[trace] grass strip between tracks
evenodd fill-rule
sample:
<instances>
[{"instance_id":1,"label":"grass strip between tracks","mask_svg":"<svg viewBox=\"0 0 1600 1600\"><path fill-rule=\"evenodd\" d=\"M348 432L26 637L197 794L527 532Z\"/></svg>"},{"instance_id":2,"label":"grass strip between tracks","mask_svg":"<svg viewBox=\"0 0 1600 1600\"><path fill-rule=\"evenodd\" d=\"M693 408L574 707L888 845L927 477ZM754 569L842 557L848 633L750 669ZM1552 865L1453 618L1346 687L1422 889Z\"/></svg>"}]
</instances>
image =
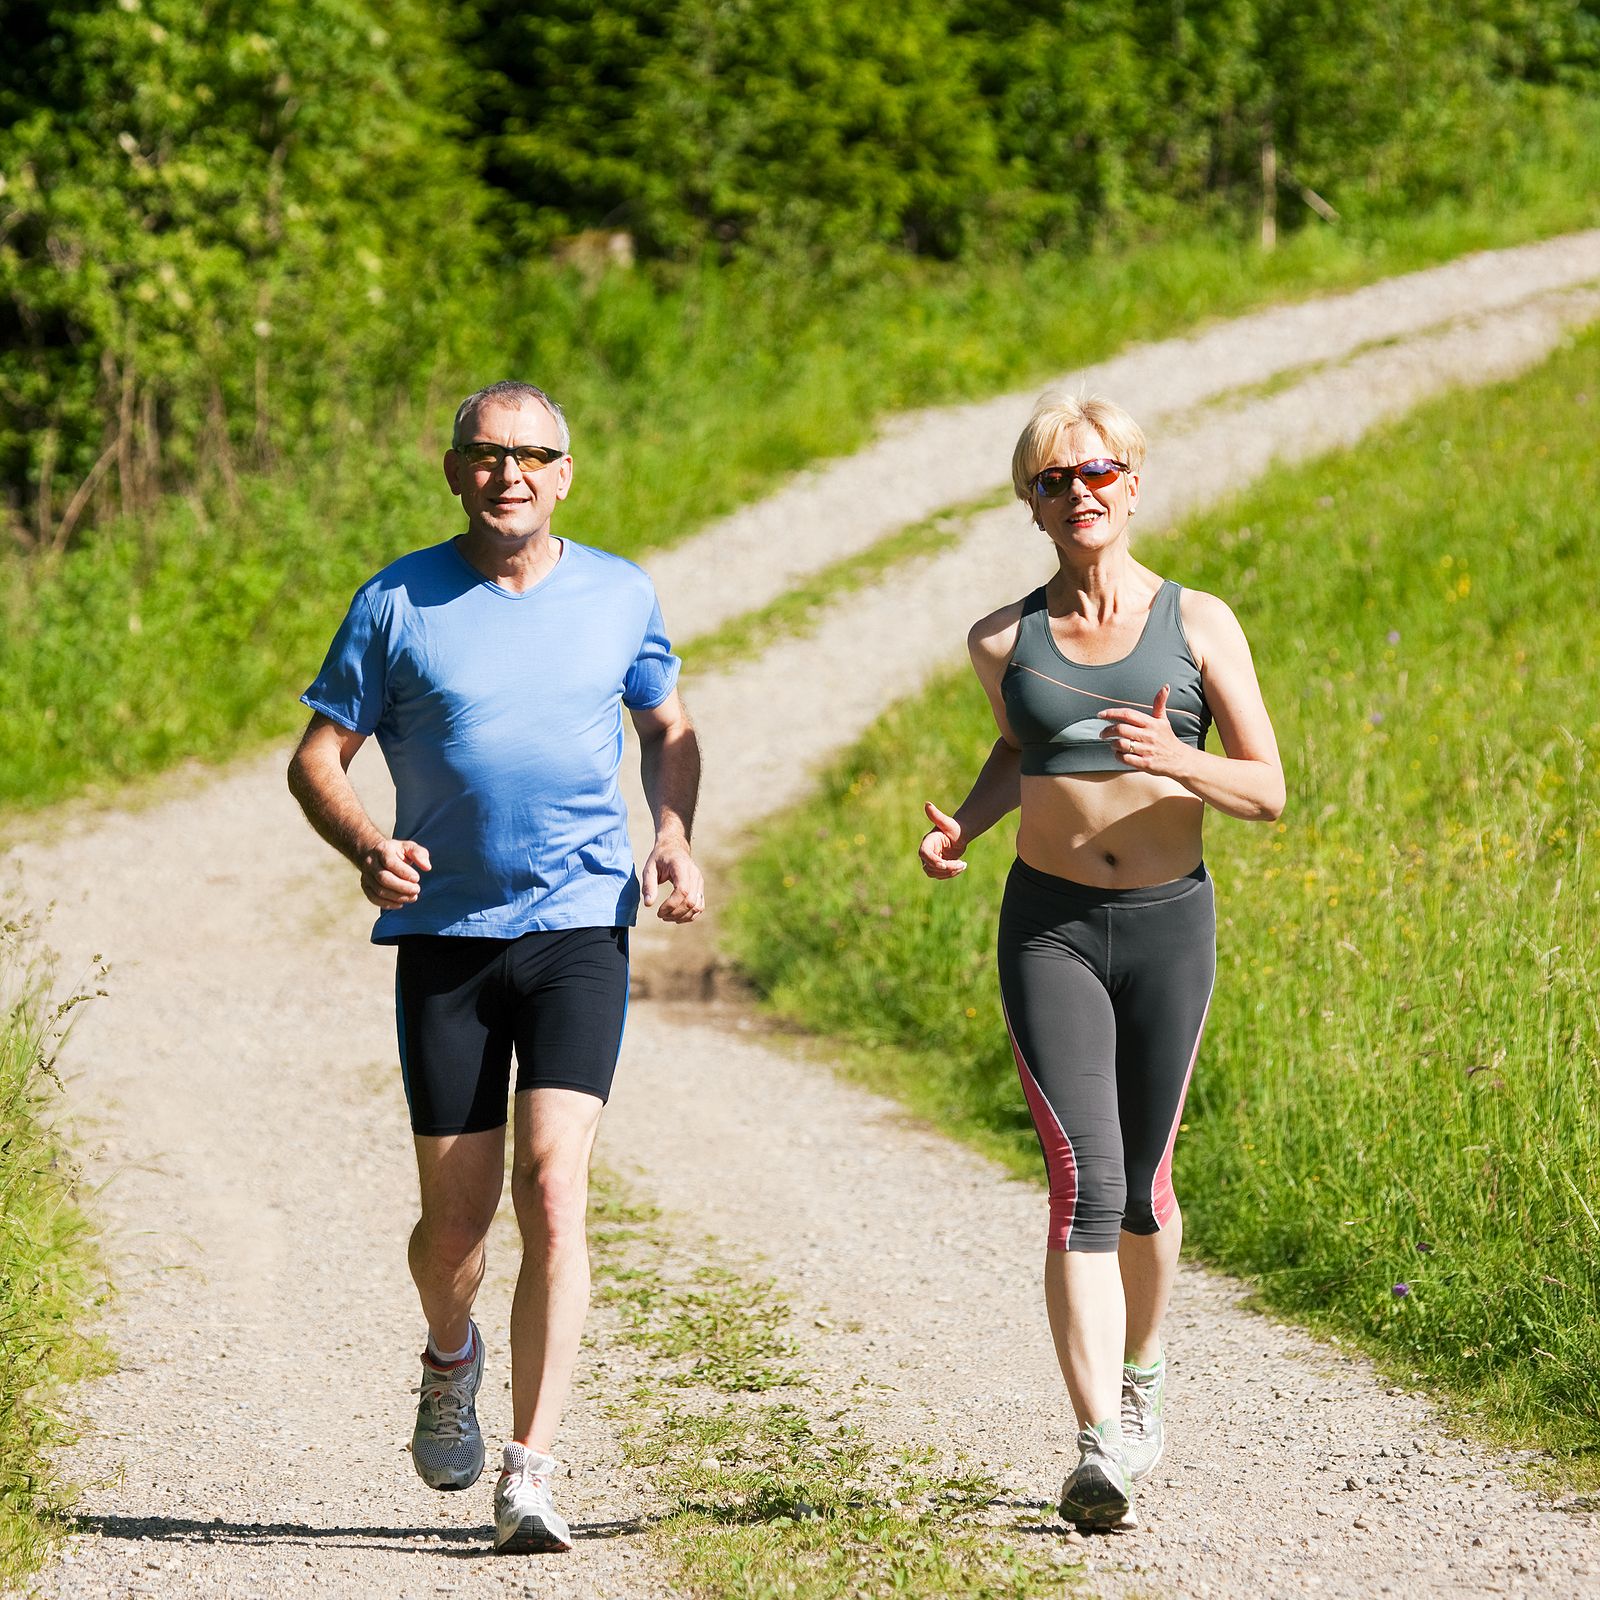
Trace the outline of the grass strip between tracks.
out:
<instances>
[{"instance_id":1,"label":"grass strip between tracks","mask_svg":"<svg viewBox=\"0 0 1600 1600\"><path fill-rule=\"evenodd\" d=\"M953 1457L935 1460L930 1451L890 1451L866 1439L853 1417L853 1395L823 1394L807 1379L791 1332L792 1312L771 1283L691 1259L614 1175L597 1172L591 1210L596 1299L618 1315L622 1338L651 1356L646 1372L616 1411L629 1464L649 1470L670 1506L656 1531L691 1592L730 1600L818 1600L838 1596L941 1595L973 1600L1025 1600L1056 1593L1081 1558L1081 1537L1042 1528L1052 1514L998 1507L996 1484ZM702 1254L722 1262L725 1254L708 1241Z\"/></svg>"},{"instance_id":2,"label":"grass strip between tracks","mask_svg":"<svg viewBox=\"0 0 1600 1600\"><path fill-rule=\"evenodd\" d=\"M1009 488L947 509L880 538L865 549L822 568L767 605L732 617L712 632L691 639L680 652L693 674L701 674L743 664L782 638L806 637L823 619L829 606L844 596L861 590L896 568L947 549L959 541L968 520L1013 498Z\"/></svg>"},{"instance_id":3,"label":"grass strip between tracks","mask_svg":"<svg viewBox=\"0 0 1600 1600\"><path fill-rule=\"evenodd\" d=\"M65 1026L83 995L52 1005L46 998L47 967L35 944L33 928L0 910L0 1585L34 1570L64 1528L71 1490L56 1477L50 1461L69 1434L52 1401L60 1385L87 1375L98 1363L97 1347L77 1330L77 1323L98 1289L94 1248L75 1194L75 1173L47 1117L58 1086L53 1063Z\"/></svg>"},{"instance_id":4,"label":"grass strip between tracks","mask_svg":"<svg viewBox=\"0 0 1600 1600\"><path fill-rule=\"evenodd\" d=\"M1599 329L1516 382L1438 400L1348 451L1267 479L1140 550L1158 570L1230 600L1249 633L1286 759L1290 806L1270 829L1212 818L1206 854L1218 886L1220 977L1175 1166L1191 1242L1208 1261L1252 1278L1266 1304L1362 1342L1392 1374L1433 1385L1495 1437L1549 1451L1557 1478L1580 1488L1600 1483L1600 1433L1592 1377L1600 1362L1600 807L1600 645L1592 610L1600 588ZM892 710L827 776L816 798L772 822L742 866L727 933L733 953L779 1013L841 1041L849 1070L1031 1175L1040 1164L999 1019L992 932L1014 832L1007 826L972 849L970 871L950 885L928 884L914 862L923 798L956 803L994 737L986 706L971 675L953 675Z\"/></svg>"}]
</instances>

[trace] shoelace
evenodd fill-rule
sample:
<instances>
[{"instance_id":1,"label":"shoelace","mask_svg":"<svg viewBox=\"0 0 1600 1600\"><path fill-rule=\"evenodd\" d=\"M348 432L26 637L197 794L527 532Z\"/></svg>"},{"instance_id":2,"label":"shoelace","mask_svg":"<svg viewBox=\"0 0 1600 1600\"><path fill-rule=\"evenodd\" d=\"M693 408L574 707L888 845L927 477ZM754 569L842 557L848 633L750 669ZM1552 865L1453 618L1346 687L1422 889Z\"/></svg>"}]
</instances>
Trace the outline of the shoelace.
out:
<instances>
[{"instance_id":1,"label":"shoelace","mask_svg":"<svg viewBox=\"0 0 1600 1600\"><path fill-rule=\"evenodd\" d=\"M530 1466L526 1463L514 1469L502 1469L501 1480L508 1484L520 1483L536 1489L546 1486L549 1480L546 1475L533 1472Z\"/></svg>"},{"instance_id":2,"label":"shoelace","mask_svg":"<svg viewBox=\"0 0 1600 1600\"><path fill-rule=\"evenodd\" d=\"M1118 1459L1117 1454L1094 1429L1084 1429L1079 1433L1078 1440L1080 1451L1087 1455L1097 1456L1114 1463Z\"/></svg>"},{"instance_id":3,"label":"shoelace","mask_svg":"<svg viewBox=\"0 0 1600 1600\"><path fill-rule=\"evenodd\" d=\"M1154 1401L1138 1382L1124 1378L1121 1394L1121 1424L1125 1435L1131 1437L1140 1436L1146 1431L1147 1423L1154 1410Z\"/></svg>"},{"instance_id":4,"label":"shoelace","mask_svg":"<svg viewBox=\"0 0 1600 1600\"><path fill-rule=\"evenodd\" d=\"M416 1391L429 1408L429 1428L436 1436L448 1441L459 1441L465 1434L465 1420L470 1404L470 1397L464 1380L439 1379L424 1376Z\"/></svg>"}]
</instances>

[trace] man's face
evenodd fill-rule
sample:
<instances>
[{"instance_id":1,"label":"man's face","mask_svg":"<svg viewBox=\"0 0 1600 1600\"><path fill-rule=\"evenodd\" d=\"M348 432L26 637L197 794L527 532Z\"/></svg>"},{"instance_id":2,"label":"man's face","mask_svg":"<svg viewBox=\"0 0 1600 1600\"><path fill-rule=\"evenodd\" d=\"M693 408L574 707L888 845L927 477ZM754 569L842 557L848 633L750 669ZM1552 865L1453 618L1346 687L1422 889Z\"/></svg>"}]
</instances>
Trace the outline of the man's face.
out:
<instances>
[{"instance_id":1,"label":"man's face","mask_svg":"<svg viewBox=\"0 0 1600 1600\"><path fill-rule=\"evenodd\" d=\"M468 519L468 533L498 545L519 545L547 530L555 505L567 496L574 466L568 454L546 465L520 466L510 453L489 464L474 464L466 450L450 449L445 455L444 471L452 493L459 497ZM520 409L493 403L481 407L463 426L462 446L480 442L509 448L532 445L561 450L557 420L539 403Z\"/></svg>"}]
</instances>

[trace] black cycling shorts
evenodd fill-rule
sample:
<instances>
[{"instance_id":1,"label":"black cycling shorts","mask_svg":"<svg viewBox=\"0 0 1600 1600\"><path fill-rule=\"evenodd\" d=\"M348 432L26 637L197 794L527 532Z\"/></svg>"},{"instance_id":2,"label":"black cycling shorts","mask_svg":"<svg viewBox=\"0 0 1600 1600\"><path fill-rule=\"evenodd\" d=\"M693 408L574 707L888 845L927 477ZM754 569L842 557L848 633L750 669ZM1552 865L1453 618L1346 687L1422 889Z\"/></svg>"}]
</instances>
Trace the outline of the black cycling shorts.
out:
<instances>
[{"instance_id":1,"label":"black cycling shorts","mask_svg":"<svg viewBox=\"0 0 1600 1600\"><path fill-rule=\"evenodd\" d=\"M506 1125L513 1049L517 1064L515 1090L557 1086L608 1099L622 1037L628 994L628 928L616 927L533 931L514 939L413 935L397 938L396 1008L401 1068L414 1133L429 1136L485 1131Z\"/></svg>"}]
</instances>

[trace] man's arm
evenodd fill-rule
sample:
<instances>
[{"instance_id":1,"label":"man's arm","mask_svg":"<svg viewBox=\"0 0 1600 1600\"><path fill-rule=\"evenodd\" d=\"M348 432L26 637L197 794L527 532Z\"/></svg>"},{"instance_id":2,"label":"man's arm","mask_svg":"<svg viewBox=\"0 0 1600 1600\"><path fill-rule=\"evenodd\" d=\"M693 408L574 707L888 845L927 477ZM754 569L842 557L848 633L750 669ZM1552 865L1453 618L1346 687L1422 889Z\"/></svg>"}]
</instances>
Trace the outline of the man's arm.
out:
<instances>
[{"instance_id":1,"label":"man's arm","mask_svg":"<svg viewBox=\"0 0 1600 1600\"><path fill-rule=\"evenodd\" d=\"M640 878L644 905L653 906L661 883L670 882L674 888L657 912L661 919L683 924L695 920L704 910L704 881L690 851L689 843L700 778L700 756L696 733L676 689L658 707L630 712L641 743L641 777L657 836Z\"/></svg>"},{"instance_id":2,"label":"man's arm","mask_svg":"<svg viewBox=\"0 0 1600 1600\"><path fill-rule=\"evenodd\" d=\"M388 839L371 820L347 776L348 767L367 737L346 728L320 713L314 713L290 762L287 785L315 831L360 870L363 893L379 909L393 909L416 900L420 892L420 874L432 868L425 848L416 842Z\"/></svg>"}]
</instances>

